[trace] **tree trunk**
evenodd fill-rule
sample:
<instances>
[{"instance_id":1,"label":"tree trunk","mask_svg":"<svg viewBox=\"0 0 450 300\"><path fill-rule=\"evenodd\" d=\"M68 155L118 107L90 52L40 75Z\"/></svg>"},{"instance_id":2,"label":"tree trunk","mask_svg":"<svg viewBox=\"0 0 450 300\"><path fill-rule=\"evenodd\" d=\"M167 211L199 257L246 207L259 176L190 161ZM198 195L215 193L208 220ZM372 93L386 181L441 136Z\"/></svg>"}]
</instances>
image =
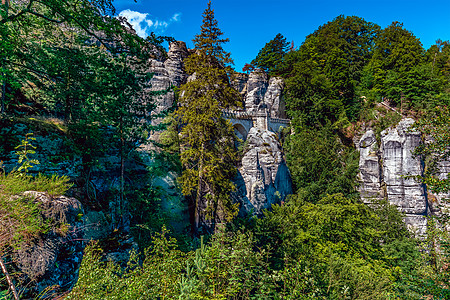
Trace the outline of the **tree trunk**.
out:
<instances>
[{"instance_id":1,"label":"tree trunk","mask_svg":"<svg viewBox=\"0 0 450 300\"><path fill-rule=\"evenodd\" d=\"M4 258L0 257L0 266L2 270L6 277L8 285L12 292L15 300L19 300L19 297L17 291L13 282L6 268L6 266L3 261L3 259Z\"/></svg>"},{"instance_id":2,"label":"tree trunk","mask_svg":"<svg viewBox=\"0 0 450 300\"><path fill-rule=\"evenodd\" d=\"M200 162L199 169L199 174L197 190L195 202L194 215L194 233L197 234L198 232L200 220L200 207L199 205L202 198L202 184L203 180L202 171L203 167L202 162Z\"/></svg>"},{"instance_id":3,"label":"tree trunk","mask_svg":"<svg viewBox=\"0 0 450 300\"><path fill-rule=\"evenodd\" d=\"M2 84L2 92L0 109L0 113L2 116L5 112L6 92L6 85L5 72L2 72L3 78L4 78ZM2 0L2 5L5 5L5 14L7 18L9 13L9 11L8 13L9 7L9 0ZM2 67L5 68L6 68L6 59L4 56L2 59Z\"/></svg>"},{"instance_id":4,"label":"tree trunk","mask_svg":"<svg viewBox=\"0 0 450 300\"><path fill-rule=\"evenodd\" d=\"M204 154L204 149L205 147L203 142L201 149L201 154L199 164L199 172L197 190L195 202L194 213L194 233L197 235L200 224L200 201L202 201L203 183L203 176Z\"/></svg>"},{"instance_id":5,"label":"tree trunk","mask_svg":"<svg viewBox=\"0 0 450 300\"><path fill-rule=\"evenodd\" d=\"M128 221L128 204L125 199L124 192L124 184L125 180L124 176L125 166L124 167L125 161L125 140L123 126L123 120L121 116L120 121L120 176L120 203L119 207L120 211L120 225L125 232L128 232L129 228L128 227L129 222Z\"/></svg>"}]
</instances>

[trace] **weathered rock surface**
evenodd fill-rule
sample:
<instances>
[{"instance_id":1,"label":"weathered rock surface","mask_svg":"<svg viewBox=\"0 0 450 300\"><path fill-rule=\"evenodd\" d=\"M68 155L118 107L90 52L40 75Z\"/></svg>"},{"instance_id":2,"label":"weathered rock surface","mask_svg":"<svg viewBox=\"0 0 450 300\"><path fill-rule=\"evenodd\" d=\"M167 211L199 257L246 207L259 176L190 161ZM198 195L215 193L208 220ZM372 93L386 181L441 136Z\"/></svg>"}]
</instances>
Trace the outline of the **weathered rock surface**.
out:
<instances>
[{"instance_id":1,"label":"weathered rock surface","mask_svg":"<svg viewBox=\"0 0 450 300\"><path fill-rule=\"evenodd\" d=\"M252 115L256 113L261 116L252 120L247 120L248 125L240 136L248 141L247 151L244 155L240 172L236 179L238 190L233 196L242 203L242 212L248 212L252 210L259 215L263 209L268 208L274 203L285 199L288 194L292 192L292 185L290 175L283 157L281 146L277 140L276 133L269 131L268 121L269 117L276 118L285 118L285 109L283 97L284 82L282 78L270 78L262 70L255 70L250 75L238 73L231 79L231 84L243 97L243 110L239 113ZM184 42L175 42L170 45L168 57L164 62L155 59L151 63L151 71L155 73L151 82L153 91L165 89L172 85L178 87L184 83L195 79L195 74L189 76L185 73L183 60L190 55ZM173 92L158 97L156 114L165 111L173 105L174 101ZM181 212L185 209L180 207L178 201L167 199L168 204L163 206L170 210ZM167 182L171 182L170 178L161 178L157 180L165 189L174 190ZM177 197L181 197L180 193L171 192ZM154 124L160 123L162 119L157 119ZM153 138L158 139L157 134L153 134Z\"/></svg>"},{"instance_id":2,"label":"weathered rock surface","mask_svg":"<svg viewBox=\"0 0 450 300\"><path fill-rule=\"evenodd\" d=\"M19 270L24 274L26 280L35 282L28 290L24 291L26 295L37 295L50 286L57 286L59 291L68 289L76 282L77 274L81 261L83 246L82 240L83 236L82 219L83 210L80 202L74 198L62 196L56 197L51 197L45 193L30 191L22 194L29 197L39 204L42 210L42 215L45 220L51 219L54 226L52 230L29 243L23 245L12 253L13 259Z\"/></svg>"},{"instance_id":3,"label":"weathered rock surface","mask_svg":"<svg viewBox=\"0 0 450 300\"><path fill-rule=\"evenodd\" d=\"M252 211L256 214L260 214L263 209L269 208L272 204L284 200L287 195L292 193L292 184L290 174L283 157L281 146L277 139L277 135L273 132L253 127L249 132L247 139L247 146L242 161L242 166L239 170L240 174L236 180L238 185L239 197L242 204L241 211L245 213Z\"/></svg>"},{"instance_id":4,"label":"weathered rock surface","mask_svg":"<svg viewBox=\"0 0 450 300\"><path fill-rule=\"evenodd\" d=\"M401 211L408 214L423 215L426 213L427 205L424 188L413 176L422 175L423 169L421 160L417 157L413 157L412 152L421 142L421 133L410 130L411 125L415 122L411 119L404 119L394 128L387 129L381 133L381 150L383 162L383 178L386 185L386 190L389 201L399 207Z\"/></svg>"},{"instance_id":5,"label":"weathered rock surface","mask_svg":"<svg viewBox=\"0 0 450 300\"><path fill-rule=\"evenodd\" d=\"M187 79L187 75L184 69L184 59L188 57L189 53L185 43L181 41L177 41L172 43L171 43L169 47L168 58L164 63L164 65L168 72L170 81L173 86L178 87L185 83Z\"/></svg>"},{"instance_id":6,"label":"weathered rock surface","mask_svg":"<svg viewBox=\"0 0 450 300\"><path fill-rule=\"evenodd\" d=\"M186 82L188 76L187 75L184 69L184 60L189 54L185 42L177 41L170 44L169 48L168 57L165 61L163 61L156 59L151 59L149 62L149 72L153 73L153 77L150 81L151 86L150 91L161 91L169 89L171 87L179 87ZM173 106L175 97L174 91L173 90L158 96L154 99L157 105L153 113L155 114L159 114L166 111ZM162 120L159 119L154 122L157 124Z\"/></svg>"},{"instance_id":7,"label":"weathered rock surface","mask_svg":"<svg viewBox=\"0 0 450 300\"><path fill-rule=\"evenodd\" d=\"M262 71L258 69L250 73L247 83L247 93L245 97L245 110L248 112L258 112L261 108L264 103L264 96L266 93L268 85L268 78L267 74Z\"/></svg>"},{"instance_id":8,"label":"weathered rock surface","mask_svg":"<svg viewBox=\"0 0 450 300\"><path fill-rule=\"evenodd\" d=\"M267 106L267 107L270 112L270 116L276 118L286 118L285 108L285 104L282 96L284 88L284 80L279 77L271 77L268 84L267 90L264 96L264 102Z\"/></svg>"},{"instance_id":9,"label":"weathered rock surface","mask_svg":"<svg viewBox=\"0 0 450 300\"><path fill-rule=\"evenodd\" d=\"M241 95L245 95L247 92L247 82L250 76L244 73L238 73L236 74L235 75L233 79L232 77L231 83L232 87L238 91Z\"/></svg>"},{"instance_id":10,"label":"weathered rock surface","mask_svg":"<svg viewBox=\"0 0 450 300\"><path fill-rule=\"evenodd\" d=\"M162 91L166 90L172 86L169 70L165 67L164 63L156 60L149 61L150 67L149 71L153 73L153 76L150 81L151 86L150 91ZM172 90L162 95L157 96L156 99L152 99L157 103L156 108L153 112L153 114L159 114L165 111L173 106L174 100L174 94Z\"/></svg>"},{"instance_id":11,"label":"weathered rock surface","mask_svg":"<svg viewBox=\"0 0 450 300\"><path fill-rule=\"evenodd\" d=\"M371 203L373 198L383 198L384 194L381 188L381 171L379 162L378 147L375 134L372 130L368 130L362 137L358 144L360 155L359 170L360 192L362 200L366 203Z\"/></svg>"},{"instance_id":12,"label":"weathered rock surface","mask_svg":"<svg viewBox=\"0 0 450 300\"><path fill-rule=\"evenodd\" d=\"M376 199L381 199L386 197L390 203L396 205L401 212L406 213L405 222L411 230L419 235L424 235L426 228L426 219L428 204L424 186L413 177L423 174L423 162L417 157L413 157L412 152L422 141L420 133L411 129L411 125L415 122L411 119L407 118L402 120L396 127L387 129L381 133L381 145L378 145L373 131L369 130L362 136L357 146L360 152L359 173L361 197L365 203L369 203Z\"/></svg>"}]
</instances>

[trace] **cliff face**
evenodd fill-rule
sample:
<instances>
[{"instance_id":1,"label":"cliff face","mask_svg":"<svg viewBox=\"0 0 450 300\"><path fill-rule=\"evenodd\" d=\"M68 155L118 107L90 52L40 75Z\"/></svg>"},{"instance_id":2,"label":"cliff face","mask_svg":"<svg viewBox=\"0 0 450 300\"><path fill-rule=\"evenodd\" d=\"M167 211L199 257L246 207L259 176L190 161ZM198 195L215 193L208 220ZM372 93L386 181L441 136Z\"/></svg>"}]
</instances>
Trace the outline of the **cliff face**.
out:
<instances>
[{"instance_id":1,"label":"cliff face","mask_svg":"<svg viewBox=\"0 0 450 300\"><path fill-rule=\"evenodd\" d=\"M286 165L283 152L277 133L272 131L268 123L269 118L284 118L286 114L283 98L284 81L280 78L269 78L263 71L257 70L248 75L240 73L236 74L231 80L231 84L242 96L243 108L238 111L247 118L237 117L232 122L235 126L237 135L246 140L246 144L238 176L234 179L237 186L237 192L233 194L234 199L241 204L241 213L245 214L251 212L260 214L264 208L269 208L272 204L284 200L286 196L292 192L292 185L289 171ZM151 82L153 90L162 90L171 86L179 87L188 80L188 76L184 70L183 60L190 55L184 42L175 42L170 45L168 57L165 61L159 61L155 59L150 62L151 70L154 74ZM172 107L174 103L174 93L170 92L157 98L157 106L156 113L160 113ZM238 130L241 120L246 127L243 132ZM163 188L171 190L175 188L166 186ZM162 119L156 119L155 124L159 123Z\"/></svg>"},{"instance_id":2,"label":"cliff face","mask_svg":"<svg viewBox=\"0 0 450 300\"><path fill-rule=\"evenodd\" d=\"M149 71L153 73L153 76L150 82L151 86L150 91L162 91L174 87L178 88L184 83L186 82L188 76L184 70L184 59L189 55L185 42L178 41L170 44L168 55L167 59L158 58L152 59L148 62L149 67ZM175 95L173 90L165 94L158 96L156 100L156 108L154 112L155 114L159 114L174 106ZM159 123L161 119L158 119L154 122Z\"/></svg>"},{"instance_id":3,"label":"cliff face","mask_svg":"<svg viewBox=\"0 0 450 300\"><path fill-rule=\"evenodd\" d=\"M270 208L272 204L285 200L286 196L292 193L292 184L290 174L283 156L283 152L276 133L254 127L249 132L247 140L247 146L244 150L244 154L242 160L242 165L239 171L236 181L238 188L238 198L242 205L241 212L246 213L252 212L256 214L261 214L264 209Z\"/></svg>"},{"instance_id":4,"label":"cliff face","mask_svg":"<svg viewBox=\"0 0 450 300\"><path fill-rule=\"evenodd\" d=\"M252 127L248 131L238 176L235 180L238 190L235 196L241 204L241 214L251 213L261 214L264 209L270 208L272 204L285 200L286 196L292 193L292 183L290 173L287 167L282 148L278 138L278 134L271 129L268 123L269 118L283 118L285 114L284 102L282 97L284 86L283 79L275 77L269 79L265 73L260 70L256 70L247 77L242 73L236 85L243 96L245 113L264 117L257 117L253 119Z\"/></svg>"},{"instance_id":5,"label":"cliff face","mask_svg":"<svg viewBox=\"0 0 450 300\"><path fill-rule=\"evenodd\" d=\"M370 130L366 131L357 144L360 155L360 171L359 176L361 197L365 203L371 203L375 199L387 198L390 203L396 205L401 212L405 213L405 222L412 231L421 236L425 235L427 221L426 216L440 213L443 203L442 199L450 196L445 194L434 195L427 191L426 187L414 178L423 174L424 168L424 163L419 157L415 157L411 154L422 142L422 137L420 133L411 129L414 122L412 119L403 119L396 127L387 129L381 132L381 141L377 142L374 132ZM450 170L448 162L442 162L441 167L441 177L447 175Z\"/></svg>"}]
</instances>

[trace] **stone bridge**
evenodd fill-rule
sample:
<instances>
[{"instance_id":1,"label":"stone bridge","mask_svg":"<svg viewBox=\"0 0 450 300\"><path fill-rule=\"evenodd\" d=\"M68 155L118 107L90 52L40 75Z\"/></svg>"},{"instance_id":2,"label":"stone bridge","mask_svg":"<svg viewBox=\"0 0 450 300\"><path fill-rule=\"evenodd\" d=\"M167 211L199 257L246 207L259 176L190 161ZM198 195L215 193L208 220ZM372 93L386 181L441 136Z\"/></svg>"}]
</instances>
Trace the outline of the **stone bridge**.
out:
<instances>
[{"instance_id":1,"label":"stone bridge","mask_svg":"<svg viewBox=\"0 0 450 300\"><path fill-rule=\"evenodd\" d=\"M238 137L245 141L247 137L249 131L252 127L256 127L260 129L267 130L278 133L280 132L282 127L284 128L290 125L290 119L285 119L270 117L269 111L266 109L265 111L255 112L248 112L244 110L231 110L223 112L223 116L227 119L232 123Z\"/></svg>"}]
</instances>

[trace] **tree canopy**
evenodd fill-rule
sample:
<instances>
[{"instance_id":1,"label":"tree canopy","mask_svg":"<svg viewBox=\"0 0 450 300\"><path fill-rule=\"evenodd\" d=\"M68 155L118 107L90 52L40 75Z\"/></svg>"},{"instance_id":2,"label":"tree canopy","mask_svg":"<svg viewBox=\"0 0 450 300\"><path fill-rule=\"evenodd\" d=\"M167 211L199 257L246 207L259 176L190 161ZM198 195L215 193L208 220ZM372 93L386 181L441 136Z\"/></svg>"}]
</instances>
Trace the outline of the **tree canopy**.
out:
<instances>
[{"instance_id":1,"label":"tree canopy","mask_svg":"<svg viewBox=\"0 0 450 300\"><path fill-rule=\"evenodd\" d=\"M181 137L180 141L182 146L181 159L184 169L180 181L182 185L183 194L192 198L192 212L194 219L194 230L197 231L201 225L207 230L213 229L216 222L229 220L236 214L236 205L231 202L230 193L235 188L231 180L235 175L237 158L234 147L234 131L230 122L222 117L223 110L237 106L239 97L236 90L231 87L227 74L229 70L226 66L232 62L229 54L223 50L222 44L229 40L220 38L223 34L218 27L210 1L203 15L203 22L200 33L194 38L195 52L185 60L186 71L193 77L184 85L180 87L181 95L176 115L181 125Z\"/></svg>"},{"instance_id":2,"label":"tree canopy","mask_svg":"<svg viewBox=\"0 0 450 300\"><path fill-rule=\"evenodd\" d=\"M278 33L275 38L268 42L259 52L255 59L253 59L250 65L259 68L263 70L271 76L280 75L281 71L281 66L283 59L289 48L289 44L286 39L282 34Z\"/></svg>"},{"instance_id":3,"label":"tree canopy","mask_svg":"<svg viewBox=\"0 0 450 300\"><path fill-rule=\"evenodd\" d=\"M364 66L371 57L376 35L379 30L379 26L358 17L350 17L340 16L320 27L313 33L307 36L305 41L298 50L292 51L286 55L284 73L287 85L287 101L288 114L293 118L294 124L298 122L309 126L315 124L325 124L329 121L333 123L339 122L338 127L346 123L347 118L351 120L357 117L360 104L355 94L355 88Z\"/></svg>"}]
</instances>

